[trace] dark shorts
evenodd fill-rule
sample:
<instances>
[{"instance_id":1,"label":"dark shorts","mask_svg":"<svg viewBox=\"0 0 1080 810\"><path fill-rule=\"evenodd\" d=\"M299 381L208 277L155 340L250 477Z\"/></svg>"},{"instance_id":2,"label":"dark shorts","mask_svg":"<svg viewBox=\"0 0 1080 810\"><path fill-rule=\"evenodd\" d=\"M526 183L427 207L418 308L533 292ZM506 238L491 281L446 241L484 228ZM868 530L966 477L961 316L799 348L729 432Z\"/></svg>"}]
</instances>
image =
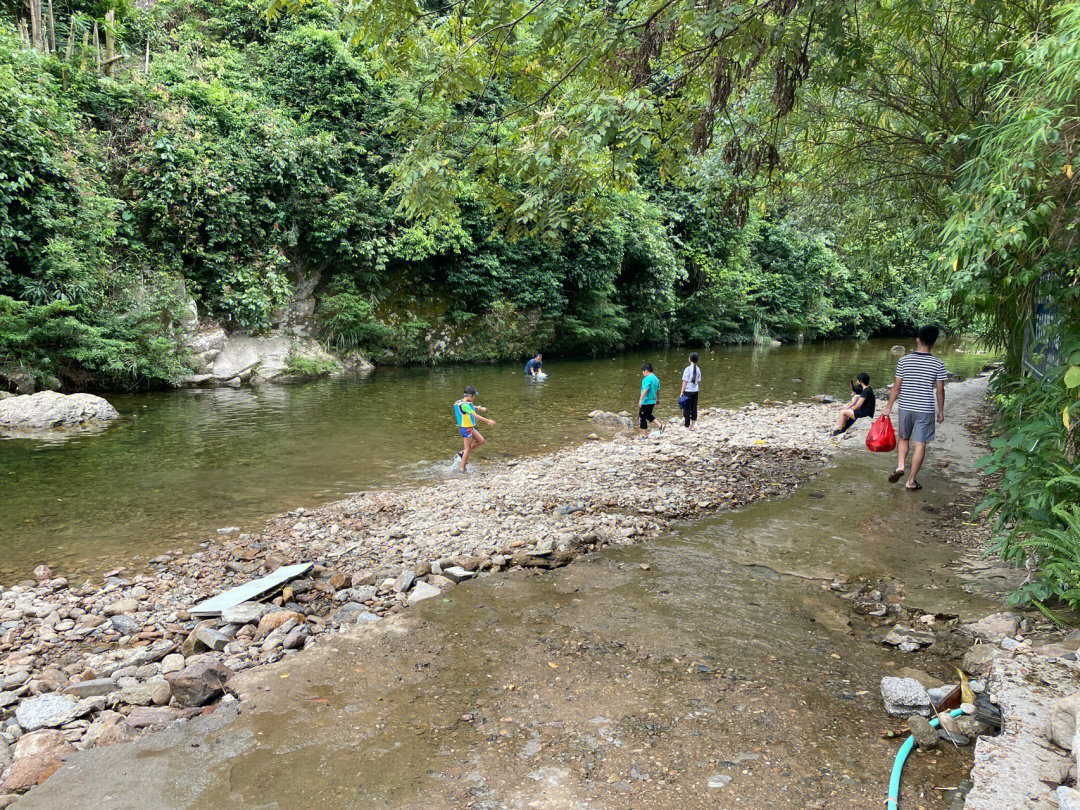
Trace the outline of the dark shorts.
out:
<instances>
[{"instance_id":1,"label":"dark shorts","mask_svg":"<svg viewBox=\"0 0 1080 810\"><path fill-rule=\"evenodd\" d=\"M474 428L470 427L460 427L459 432L460 436L464 438L468 438L472 435Z\"/></svg>"},{"instance_id":2,"label":"dark shorts","mask_svg":"<svg viewBox=\"0 0 1080 810\"><path fill-rule=\"evenodd\" d=\"M655 403L650 404L644 404L639 406L639 419L640 427L643 431L648 428L649 423L656 421L653 411Z\"/></svg>"},{"instance_id":3,"label":"dark shorts","mask_svg":"<svg viewBox=\"0 0 1080 810\"><path fill-rule=\"evenodd\" d=\"M853 415L856 420L860 418L869 417L873 417L874 413L874 408L864 408L853 410Z\"/></svg>"},{"instance_id":4,"label":"dark shorts","mask_svg":"<svg viewBox=\"0 0 1080 810\"><path fill-rule=\"evenodd\" d=\"M907 410L900 408L898 412L898 434L900 438L918 442L929 442L933 440L935 433L935 414Z\"/></svg>"}]
</instances>

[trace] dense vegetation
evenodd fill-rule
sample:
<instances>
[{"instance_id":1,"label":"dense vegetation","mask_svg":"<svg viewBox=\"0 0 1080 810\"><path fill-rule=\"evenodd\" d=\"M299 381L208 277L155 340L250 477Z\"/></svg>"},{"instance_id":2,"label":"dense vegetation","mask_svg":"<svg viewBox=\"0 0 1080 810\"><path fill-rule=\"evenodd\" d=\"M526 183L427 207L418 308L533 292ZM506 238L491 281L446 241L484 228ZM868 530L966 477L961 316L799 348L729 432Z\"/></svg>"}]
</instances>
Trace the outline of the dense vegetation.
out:
<instances>
[{"instance_id":1,"label":"dense vegetation","mask_svg":"<svg viewBox=\"0 0 1080 810\"><path fill-rule=\"evenodd\" d=\"M926 254L915 249L879 257L820 225L803 221L785 200L769 201L742 217L724 204L723 162L701 158L674 180L659 161L662 150L642 149L633 157L635 184L605 184L601 164L560 166L560 218L539 228L504 214L522 183L507 177L494 184L463 174L464 155L425 157L426 123L438 110L429 72L402 67L347 43L337 4L324 0L270 24L258 3L241 0L165 0L146 12L114 2L56 1L57 41L66 42L68 24L75 27L72 53L43 54L15 34L16 8L0 26L0 195L0 363L9 379L27 371L47 385L75 388L170 384L184 375L182 319L193 301L200 315L239 330L260 332L281 324L296 283L318 278L316 326L328 345L391 362L516 359L539 347L551 353L598 353L636 345L867 335L911 326L925 301ZM111 6L123 67L101 76L80 35ZM399 167L418 156L443 183L428 206L402 183ZM509 88L492 88L468 114L495 116L510 103ZM513 151L518 134L505 130L486 145ZM472 135L463 129L448 136L463 154Z\"/></svg>"}]
</instances>

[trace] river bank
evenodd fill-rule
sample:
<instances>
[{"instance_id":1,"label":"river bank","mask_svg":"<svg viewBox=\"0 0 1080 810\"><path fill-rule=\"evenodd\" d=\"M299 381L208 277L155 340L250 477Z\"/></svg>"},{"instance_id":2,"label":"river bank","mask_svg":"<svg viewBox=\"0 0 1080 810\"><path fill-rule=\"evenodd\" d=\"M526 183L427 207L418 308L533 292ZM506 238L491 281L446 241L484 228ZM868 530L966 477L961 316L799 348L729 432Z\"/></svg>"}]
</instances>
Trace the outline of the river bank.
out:
<instances>
[{"instance_id":1,"label":"river bank","mask_svg":"<svg viewBox=\"0 0 1080 810\"><path fill-rule=\"evenodd\" d=\"M818 471L837 444L828 435L836 409L818 403L705 411L695 434L671 426L664 435L644 441L624 436L586 443L551 455L491 464L488 469L429 485L365 492L316 510L298 510L273 518L261 533L228 533L196 554L155 556L148 571L115 570L75 587L43 566L36 569L39 585L16 585L0 592L0 704L5 708L1 734L9 745L27 732L53 728L51 755L26 754L7 775L6 789L23 790L46 777L59 763L54 751L126 741L137 733L201 711L201 706L222 695L213 680L294 654L334 627L369 622L449 589L454 582L488 570L559 567L585 551L657 537L680 521L791 493ZM269 616L248 616L248 622L194 621L187 612L195 602L287 563L314 562L310 577L292 582L273 601Z\"/></svg>"}]
</instances>

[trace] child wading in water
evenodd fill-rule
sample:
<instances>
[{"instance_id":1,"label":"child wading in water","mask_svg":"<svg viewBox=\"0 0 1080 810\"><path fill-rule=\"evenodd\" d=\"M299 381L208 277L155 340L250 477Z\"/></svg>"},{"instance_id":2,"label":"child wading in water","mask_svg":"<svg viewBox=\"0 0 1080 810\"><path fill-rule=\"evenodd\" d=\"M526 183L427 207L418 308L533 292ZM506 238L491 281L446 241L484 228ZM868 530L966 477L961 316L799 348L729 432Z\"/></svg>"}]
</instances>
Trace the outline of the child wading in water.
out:
<instances>
[{"instance_id":1,"label":"child wading in water","mask_svg":"<svg viewBox=\"0 0 1080 810\"><path fill-rule=\"evenodd\" d=\"M453 410L459 431L464 443L463 450L458 454L461 459L461 471L466 473L468 460L472 450L484 444L486 439L475 428L477 420L493 426L496 422L479 415L479 411L486 412L486 408L474 405L477 392L474 386L466 386L463 397L453 404Z\"/></svg>"},{"instance_id":2,"label":"child wading in water","mask_svg":"<svg viewBox=\"0 0 1080 810\"><path fill-rule=\"evenodd\" d=\"M657 402L660 383L653 371L651 363L646 363L641 367L642 377L641 391L639 397L639 421L643 439L647 437L649 425L657 421L653 413L654 408ZM661 422L659 431L662 435L664 427Z\"/></svg>"}]
</instances>

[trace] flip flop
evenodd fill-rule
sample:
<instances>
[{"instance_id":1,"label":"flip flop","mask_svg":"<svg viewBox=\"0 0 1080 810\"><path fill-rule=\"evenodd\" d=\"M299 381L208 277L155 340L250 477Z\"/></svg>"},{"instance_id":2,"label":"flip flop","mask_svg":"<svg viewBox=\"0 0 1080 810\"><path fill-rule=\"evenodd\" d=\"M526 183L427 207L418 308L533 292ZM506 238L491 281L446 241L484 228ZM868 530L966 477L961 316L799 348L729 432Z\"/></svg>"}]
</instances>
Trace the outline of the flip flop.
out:
<instances>
[{"instance_id":1,"label":"flip flop","mask_svg":"<svg viewBox=\"0 0 1080 810\"><path fill-rule=\"evenodd\" d=\"M920 483L916 482L914 486L909 486L905 485L905 489L911 491L915 491L923 489Z\"/></svg>"},{"instance_id":2,"label":"flip flop","mask_svg":"<svg viewBox=\"0 0 1080 810\"><path fill-rule=\"evenodd\" d=\"M896 470L887 479L889 483L897 483L904 474L904 470Z\"/></svg>"}]
</instances>

